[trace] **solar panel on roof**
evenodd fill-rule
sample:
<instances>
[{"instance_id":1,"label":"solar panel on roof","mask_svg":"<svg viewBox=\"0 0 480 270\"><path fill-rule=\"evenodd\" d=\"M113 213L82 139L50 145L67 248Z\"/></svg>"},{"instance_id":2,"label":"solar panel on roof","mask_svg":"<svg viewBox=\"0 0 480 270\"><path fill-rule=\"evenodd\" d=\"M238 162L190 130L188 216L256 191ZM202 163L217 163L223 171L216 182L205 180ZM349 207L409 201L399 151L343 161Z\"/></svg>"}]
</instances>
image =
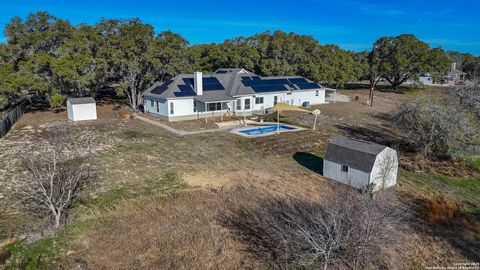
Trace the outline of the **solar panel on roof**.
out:
<instances>
[{"instance_id":1,"label":"solar panel on roof","mask_svg":"<svg viewBox=\"0 0 480 270\"><path fill-rule=\"evenodd\" d=\"M151 93L156 94L160 94L164 92L164 91L168 89L169 85L173 82L173 80L169 80L167 81L163 84L154 88L151 92Z\"/></svg>"},{"instance_id":2,"label":"solar panel on roof","mask_svg":"<svg viewBox=\"0 0 480 270\"><path fill-rule=\"evenodd\" d=\"M195 94L195 93L191 85L178 85L180 92L174 92L174 95L177 97L194 96Z\"/></svg>"},{"instance_id":3,"label":"solar panel on roof","mask_svg":"<svg viewBox=\"0 0 480 270\"><path fill-rule=\"evenodd\" d=\"M316 83L305 83L303 84L295 84L297 85L299 89L316 89L321 87Z\"/></svg>"},{"instance_id":4,"label":"solar panel on roof","mask_svg":"<svg viewBox=\"0 0 480 270\"><path fill-rule=\"evenodd\" d=\"M204 77L203 80L203 84L208 84L215 83L219 84L220 83L218 79L214 77Z\"/></svg>"},{"instance_id":5,"label":"solar panel on roof","mask_svg":"<svg viewBox=\"0 0 480 270\"><path fill-rule=\"evenodd\" d=\"M203 84L203 90L207 91L212 90L225 90L225 89L222 84L218 83L216 84Z\"/></svg>"},{"instance_id":6,"label":"solar panel on roof","mask_svg":"<svg viewBox=\"0 0 480 270\"><path fill-rule=\"evenodd\" d=\"M252 86L252 89L256 92L269 92L284 91L289 90L284 86L286 85L282 85L276 84L278 85L260 85Z\"/></svg>"},{"instance_id":7,"label":"solar panel on roof","mask_svg":"<svg viewBox=\"0 0 480 270\"><path fill-rule=\"evenodd\" d=\"M242 78L242 81L245 86L252 86L271 85L279 85L290 84L290 82L286 79L257 79L253 80L253 79Z\"/></svg>"},{"instance_id":8,"label":"solar panel on roof","mask_svg":"<svg viewBox=\"0 0 480 270\"><path fill-rule=\"evenodd\" d=\"M304 78L289 78L291 79L287 79L293 84L304 84L309 82Z\"/></svg>"}]
</instances>

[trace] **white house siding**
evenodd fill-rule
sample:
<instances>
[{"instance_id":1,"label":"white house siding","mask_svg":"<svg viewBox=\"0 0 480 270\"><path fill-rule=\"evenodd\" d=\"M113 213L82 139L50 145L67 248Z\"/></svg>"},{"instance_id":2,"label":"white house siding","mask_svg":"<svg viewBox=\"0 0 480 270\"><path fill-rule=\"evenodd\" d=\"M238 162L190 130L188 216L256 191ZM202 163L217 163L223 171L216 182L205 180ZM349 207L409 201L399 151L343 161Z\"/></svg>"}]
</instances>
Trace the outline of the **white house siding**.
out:
<instances>
[{"instance_id":1,"label":"white house siding","mask_svg":"<svg viewBox=\"0 0 480 270\"><path fill-rule=\"evenodd\" d=\"M321 104L325 103L325 90L321 88L318 92L318 96L316 95L316 91L294 91L289 94L285 92L275 93L261 94L257 94L250 96L237 97L237 100L241 100L242 107L239 111L235 106L235 112L243 112L260 111L264 109L270 108L274 106L274 99L277 95L277 102L284 102L296 106L302 106L304 102L308 102L312 105L317 104ZM255 104L255 97L263 97L263 104ZM250 99L251 105L249 110L245 109L245 99Z\"/></svg>"},{"instance_id":2,"label":"white house siding","mask_svg":"<svg viewBox=\"0 0 480 270\"><path fill-rule=\"evenodd\" d=\"M318 92L318 96L316 96L316 91L295 91L290 95L286 95L285 102L286 102L292 105L299 106L303 105L304 102L309 102L311 105L316 104L320 104L325 103L325 91L324 89L322 90L317 90ZM293 100L293 104L292 103Z\"/></svg>"},{"instance_id":3,"label":"white house siding","mask_svg":"<svg viewBox=\"0 0 480 270\"><path fill-rule=\"evenodd\" d=\"M74 121L73 108L71 103L69 102L71 101L67 101L67 107L68 119Z\"/></svg>"},{"instance_id":4,"label":"white house siding","mask_svg":"<svg viewBox=\"0 0 480 270\"><path fill-rule=\"evenodd\" d=\"M328 160L324 160L324 165L323 170L325 178L326 177L358 189L362 188L367 185L368 185L369 181L370 174L350 167L348 168L348 172L344 172L340 169L342 169L342 164L338 164L334 162Z\"/></svg>"},{"instance_id":5,"label":"white house siding","mask_svg":"<svg viewBox=\"0 0 480 270\"><path fill-rule=\"evenodd\" d=\"M145 112L154 114L166 117L168 117L168 106L166 100L157 99L153 99L149 97L145 99L144 104L144 108ZM157 101L158 103L158 108L157 105ZM152 102L153 100L153 104L152 106Z\"/></svg>"},{"instance_id":6,"label":"white house siding","mask_svg":"<svg viewBox=\"0 0 480 270\"><path fill-rule=\"evenodd\" d=\"M430 76L420 76L419 79L420 83L422 83L424 85L431 85L433 84L432 77Z\"/></svg>"},{"instance_id":7,"label":"white house siding","mask_svg":"<svg viewBox=\"0 0 480 270\"><path fill-rule=\"evenodd\" d=\"M96 104L94 103L82 104L72 104L68 102L67 106L67 110L69 107L71 108L68 114L70 120L77 121L89 120L93 120L97 119L96 108Z\"/></svg>"},{"instance_id":8,"label":"white house siding","mask_svg":"<svg viewBox=\"0 0 480 270\"><path fill-rule=\"evenodd\" d=\"M318 96L316 95L316 91L309 90L311 91L295 91L290 94L283 92L278 93L258 94L247 96L237 97L236 101L224 102L223 106L224 110L214 112L210 111L208 112L208 116L217 116L225 113L229 107L231 112L235 112L240 115L244 113L250 114L255 111L260 111L274 106L274 99L277 95L277 102L285 102L297 106L301 106L305 101L310 102L311 105L325 103L325 90L318 90ZM194 113L193 106L193 98L172 99L166 100L159 100L149 97L145 97L144 107L146 112L166 117L173 121L178 120L183 120L201 118L205 117L205 104L201 102L197 101L197 111ZM263 97L263 104L255 104L255 97ZM245 100L250 99L250 108L245 110ZM171 104L173 101L174 113L170 113ZM241 101L241 108L237 109L237 101ZM152 99L154 102L153 107L151 103ZM157 109L157 100L159 108Z\"/></svg>"},{"instance_id":9,"label":"white house siding","mask_svg":"<svg viewBox=\"0 0 480 270\"><path fill-rule=\"evenodd\" d=\"M171 99L167 100L168 106L168 117L180 117L187 116L196 115L196 114L193 109L193 98L187 98L185 99L177 99L173 100ZM173 115L171 112L171 107L173 103ZM196 103L199 104L199 102Z\"/></svg>"},{"instance_id":10,"label":"white house siding","mask_svg":"<svg viewBox=\"0 0 480 270\"><path fill-rule=\"evenodd\" d=\"M372 171L370 174L371 176L370 183L374 183L375 185L374 189L377 190L383 187L384 188L395 186L397 182L398 164L397 152L390 148L386 148L377 155ZM384 185L382 185L383 180L383 176L381 176L382 172L382 168L386 168L390 170ZM389 157L391 160L392 164L385 166Z\"/></svg>"}]
</instances>

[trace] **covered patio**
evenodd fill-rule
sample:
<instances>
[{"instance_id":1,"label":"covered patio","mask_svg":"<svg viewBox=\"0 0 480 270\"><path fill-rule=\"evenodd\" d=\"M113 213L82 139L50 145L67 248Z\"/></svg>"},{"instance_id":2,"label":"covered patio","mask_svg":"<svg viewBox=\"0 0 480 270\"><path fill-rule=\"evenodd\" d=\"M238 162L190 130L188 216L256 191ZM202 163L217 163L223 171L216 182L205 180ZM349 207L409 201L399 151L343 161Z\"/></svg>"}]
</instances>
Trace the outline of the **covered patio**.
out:
<instances>
[{"instance_id":1,"label":"covered patio","mask_svg":"<svg viewBox=\"0 0 480 270\"><path fill-rule=\"evenodd\" d=\"M220 116L222 121L225 113L231 110L235 104L235 99L226 95L224 91L205 91L203 95L195 96L194 101L194 110L196 111L199 118L203 117L206 124L208 121L208 117ZM220 113L220 115L217 114Z\"/></svg>"}]
</instances>

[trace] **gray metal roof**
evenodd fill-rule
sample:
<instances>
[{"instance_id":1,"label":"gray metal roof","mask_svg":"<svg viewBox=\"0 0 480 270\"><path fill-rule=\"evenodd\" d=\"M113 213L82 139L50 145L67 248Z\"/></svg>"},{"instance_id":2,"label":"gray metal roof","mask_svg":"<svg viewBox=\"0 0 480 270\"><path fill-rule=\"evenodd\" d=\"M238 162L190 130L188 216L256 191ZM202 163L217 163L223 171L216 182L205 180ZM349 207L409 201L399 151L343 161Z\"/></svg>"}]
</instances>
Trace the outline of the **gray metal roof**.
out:
<instances>
[{"instance_id":1,"label":"gray metal roof","mask_svg":"<svg viewBox=\"0 0 480 270\"><path fill-rule=\"evenodd\" d=\"M146 97L150 97L162 99L169 99L187 97L196 99L200 101L211 101L218 100L221 95L218 91L223 92L223 97L229 97L224 100L233 100L233 97L247 95L267 93L311 90L323 88L322 86L302 77L296 76L270 77L261 77L245 70L241 69L233 69L223 68L218 70L214 74L203 74L203 97L198 97L194 91L193 80L193 74L183 74L179 75L174 78L163 83L155 83L142 94Z\"/></svg>"},{"instance_id":2,"label":"gray metal roof","mask_svg":"<svg viewBox=\"0 0 480 270\"><path fill-rule=\"evenodd\" d=\"M84 97L80 98L68 98L68 102L69 100L71 104L85 104L96 103L93 97Z\"/></svg>"},{"instance_id":3,"label":"gray metal roof","mask_svg":"<svg viewBox=\"0 0 480 270\"><path fill-rule=\"evenodd\" d=\"M464 72L457 69L453 69L447 73L449 74L447 75L465 75L468 74Z\"/></svg>"},{"instance_id":4,"label":"gray metal roof","mask_svg":"<svg viewBox=\"0 0 480 270\"><path fill-rule=\"evenodd\" d=\"M377 155L387 147L383 145L342 136L338 136L329 143L325 157L325 159L343 165L368 173L372 170Z\"/></svg>"},{"instance_id":5,"label":"gray metal roof","mask_svg":"<svg viewBox=\"0 0 480 270\"><path fill-rule=\"evenodd\" d=\"M204 103L207 102L215 102L228 101L235 100L235 98L226 95L226 94L224 90L218 90L214 91L204 91L203 95L198 95L193 98Z\"/></svg>"}]
</instances>

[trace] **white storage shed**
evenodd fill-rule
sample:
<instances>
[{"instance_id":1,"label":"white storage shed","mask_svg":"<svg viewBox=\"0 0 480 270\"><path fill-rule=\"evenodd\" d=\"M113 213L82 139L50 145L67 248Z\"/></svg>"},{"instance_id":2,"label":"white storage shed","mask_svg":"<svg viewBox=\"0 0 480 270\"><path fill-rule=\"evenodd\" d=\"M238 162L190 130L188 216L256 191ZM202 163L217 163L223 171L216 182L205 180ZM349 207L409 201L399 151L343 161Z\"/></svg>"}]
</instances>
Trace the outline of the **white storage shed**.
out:
<instances>
[{"instance_id":1,"label":"white storage shed","mask_svg":"<svg viewBox=\"0 0 480 270\"><path fill-rule=\"evenodd\" d=\"M324 160L323 172L325 177L342 183L358 189L363 188L368 185L374 185L374 190L377 190L390 187L395 186L397 182L398 162L397 153L395 150L383 145L342 136L333 139L329 144Z\"/></svg>"},{"instance_id":2,"label":"white storage shed","mask_svg":"<svg viewBox=\"0 0 480 270\"><path fill-rule=\"evenodd\" d=\"M69 120L75 121L92 120L97 120L96 104L95 100L91 97L83 97L81 98L69 98L67 101L67 106L68 116Z\"/></svg>"}]
</instances>

